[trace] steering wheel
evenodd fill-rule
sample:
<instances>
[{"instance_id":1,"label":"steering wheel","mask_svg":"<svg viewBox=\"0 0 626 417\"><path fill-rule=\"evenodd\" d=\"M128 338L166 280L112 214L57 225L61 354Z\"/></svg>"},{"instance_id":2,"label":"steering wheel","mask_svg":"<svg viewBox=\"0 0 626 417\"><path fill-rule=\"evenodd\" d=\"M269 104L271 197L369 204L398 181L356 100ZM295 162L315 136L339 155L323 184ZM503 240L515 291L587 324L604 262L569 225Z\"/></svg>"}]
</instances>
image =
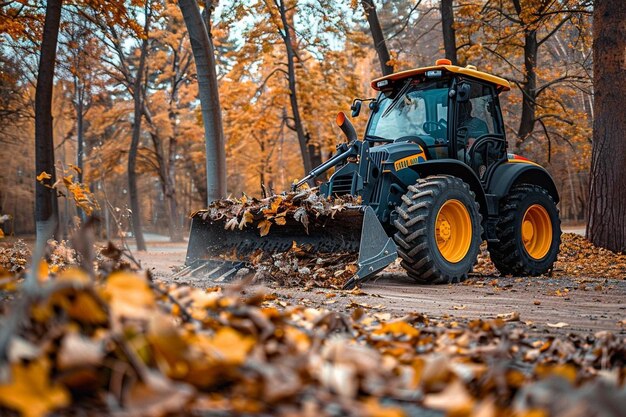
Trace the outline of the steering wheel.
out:
<instances>
[{"instance_id":1,"label":"steering wheel","mask_svg":"<svg viewBox=\"0 0 626 417\"><path fill-rule=\"evenodd\" d=\"M440 130L445 130L446 128L441 122L433 121L427 121L423 123L422 127L425 132L432 135L432 133L436 132ZM435 127L431 129L432 125L433 126Z\"/></svg>"}]
</instances>

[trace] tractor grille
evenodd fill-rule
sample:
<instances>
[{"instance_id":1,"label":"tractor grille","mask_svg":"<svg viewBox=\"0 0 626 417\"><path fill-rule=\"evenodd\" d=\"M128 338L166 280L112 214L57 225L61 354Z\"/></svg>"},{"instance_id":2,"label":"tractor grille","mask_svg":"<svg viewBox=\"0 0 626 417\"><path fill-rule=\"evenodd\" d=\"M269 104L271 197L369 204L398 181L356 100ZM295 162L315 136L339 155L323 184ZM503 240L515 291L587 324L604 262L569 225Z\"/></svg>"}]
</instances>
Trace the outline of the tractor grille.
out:
<instances>
[{"instance_id":1,"label":"tractor grille","mask_svg":"<svg viewBox=\"0 0 626 417\"><path fill-rule=\"evenodd\" d=\"M342 176L337 176L333 178L331 189L331 194L335 196L345 195L347 194L351 194L352 189L352 185L354 176L352 175L340 175Z\"/></svg>"},{"instance_id":2,"label":"tractor grille","mask_svg":"<svg viewBox=\"0 0 626 417\"><path fill-rule=\"evenodd\" d=\"M370 198L370 204L376 204L380 202L381 193L383 185L382 174L382 162L388 158L388 154L385 150L381 152L371 152L370 155L371 164L370 167L371 171L375 166L377 169L377 174L376 179L372 177L372 181L375 182L371 197Z\"/></svg>"}]
</instances>

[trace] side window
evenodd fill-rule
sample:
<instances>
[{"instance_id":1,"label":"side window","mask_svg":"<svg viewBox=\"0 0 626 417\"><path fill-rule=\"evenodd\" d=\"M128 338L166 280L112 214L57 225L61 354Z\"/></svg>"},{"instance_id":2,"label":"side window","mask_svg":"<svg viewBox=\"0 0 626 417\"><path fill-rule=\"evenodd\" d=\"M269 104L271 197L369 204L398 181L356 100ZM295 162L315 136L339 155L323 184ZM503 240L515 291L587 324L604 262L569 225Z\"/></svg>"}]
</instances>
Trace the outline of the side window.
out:
<instances>
[{"instance_id":1,"label":"side window","mask_svg":"<svg viewBox=\"0 0 626 417\"><path fill-rule=\"evenodd\" d=\"M473 82L469 100L471 111L469 118L473 120L472 126L475 131L476 137L486 133L497 134L502 134L500 125L496 116L496 108L493 91L493 87L479 84Z\"/></svg>"}]
</instances>

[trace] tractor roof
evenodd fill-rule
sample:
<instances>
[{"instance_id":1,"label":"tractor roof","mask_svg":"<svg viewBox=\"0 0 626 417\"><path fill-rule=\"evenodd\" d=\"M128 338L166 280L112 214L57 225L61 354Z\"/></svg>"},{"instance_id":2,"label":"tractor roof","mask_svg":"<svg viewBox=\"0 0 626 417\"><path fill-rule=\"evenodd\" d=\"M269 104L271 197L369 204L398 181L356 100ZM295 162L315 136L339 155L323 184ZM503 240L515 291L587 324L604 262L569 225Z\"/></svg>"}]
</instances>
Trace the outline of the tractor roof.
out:
<instances>
[{"instance_id":1,"label":"tractor roof","mask_svg":"<svg viewBox=\"0 0 626 417\"><path fill-rule=\"evenodd\" d=\"M449 60L441 59L436 61L436 64L433 66L418 68L399 72L375 79L371 83L371 87L378 91L382 90L384 88L379 87L378 83L383 80L394 81L401 80L416 75L424 74L428 71L439 70L447 71L451 73L463 75L485 81L496 85L497 91L506 91L510 90L510 85L508 81L497 76L483 72L477 70L475 66L470 65L463 67L452 65Z\"/></svg>"}]
</instances>

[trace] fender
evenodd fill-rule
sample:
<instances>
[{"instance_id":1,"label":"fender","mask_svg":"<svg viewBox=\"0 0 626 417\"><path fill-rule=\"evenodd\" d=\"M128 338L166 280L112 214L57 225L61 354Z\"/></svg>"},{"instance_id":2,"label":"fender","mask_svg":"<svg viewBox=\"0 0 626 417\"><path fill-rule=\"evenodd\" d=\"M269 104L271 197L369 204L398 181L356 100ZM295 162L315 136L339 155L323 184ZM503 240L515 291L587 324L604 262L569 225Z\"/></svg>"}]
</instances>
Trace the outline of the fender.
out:
<instances>
[{"instance_id":1,"label":"fender","mask_svg":"<svg viewBox=\"0 0 626 417\"><path fill-rule=\"evenodd\" d=\"M421 179L431 175L451 175L460 178L469 185L472 192L474 192L476 200L479 204L481 214L485 219L488 215L487 202L485 192L479 179L472 169L464 163L454 159L440 159L423 162L409 167L417 172Z\"/></svg>"},{"instance_id":2,"label":"fender","mask_svg":"<svg viewBox=\"0 0 626 417\"><path fill-rule=\"evenodd\" d=\"M489 194L494 194L499 199L509 194L512 187L518 184L528 184L537 185L545 188L557 204L560 200L556 185L547 170L539 165L531 162L519 161L513 163L509 161L502 164L496 168L491 176L490 182L487 188Z\"/></svg>"}]
</instances>

